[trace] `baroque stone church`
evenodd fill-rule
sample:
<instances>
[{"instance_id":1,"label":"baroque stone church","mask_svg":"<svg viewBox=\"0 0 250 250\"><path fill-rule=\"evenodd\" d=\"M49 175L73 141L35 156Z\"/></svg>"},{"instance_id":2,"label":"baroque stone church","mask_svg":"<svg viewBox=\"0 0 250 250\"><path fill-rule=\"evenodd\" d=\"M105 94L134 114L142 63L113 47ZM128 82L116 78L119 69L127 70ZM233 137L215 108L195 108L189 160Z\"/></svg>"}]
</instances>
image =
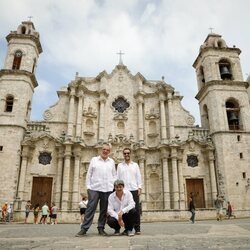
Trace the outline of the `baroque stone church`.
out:
<instances>
[{"instance_id":1,"label":"baroque stone church","mask_svg":"<svg viewBox=\"0 0 250 250\"><path fill-rule=\"evenodd\" d=\"M59 101L44 112L42 121L31 121L32 97L38 83L35 74L39 56L42 52L39 34L30 20L20 23L16 31L11 31L6 37L8 44L6 59L0 74L0 203L10 202L14 204L15 215L17 219L23 218L24 207L27 200L31 200L32 204L54 201L61 210L61 221L75 221L78 216L78 206L81 193L86 193L85 179L90 159L97 154L103 142L109 142L113 148L111 156L117 164L123 160L122 151L124 147L130 147L133 151L133 158L139 165L144 183L141 199L144 220L162 220L184 218L187 214L188 196L192 195L196 204L198 218L215 217L214 202L217 194L223 196L224 200L232 203L237 216L249 216L250 208L250 111L248 90L249 84L243 78L239 56L241 52L239 48L228 46L221 36L210 32L201 47L193 65L197 74L198 90L196 97L199 103L201 119L201 127L195 125L194 117L181 105L182 95L162 79L157 81L147 79L141 74L132 75L121 59L110 74L104 71L93 77L76 75L69 84L57 91Z\"/></svg>"}]
</instances>

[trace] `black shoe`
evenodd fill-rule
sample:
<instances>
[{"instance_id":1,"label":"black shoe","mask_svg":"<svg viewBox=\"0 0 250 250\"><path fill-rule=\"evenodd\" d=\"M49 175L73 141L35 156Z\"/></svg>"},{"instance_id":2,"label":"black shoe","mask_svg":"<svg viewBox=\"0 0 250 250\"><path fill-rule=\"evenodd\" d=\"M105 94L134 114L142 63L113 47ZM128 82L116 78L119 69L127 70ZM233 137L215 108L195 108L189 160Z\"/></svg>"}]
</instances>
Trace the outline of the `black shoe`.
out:
<instances>
[{"instance_id":1,"label":"black shoe","mask_svg":"<svg viewBox=\"0 0 250 250\"><path fill-rule=\"evenodd\" d=\"M82 229L74 236L77 237L82 237L86 235L87 230L86 229Z\"/></svg>"},{"instance_id":2,"label":"black shoe","mask_svg":"<svg viewBox=\"0 0 250 250\"><path fill-rule=\"evenodd\" d=\"M109 236L108 235L104 230L105 229L98 229L99 236L100 235L105 236Z\"/></svg>"},{"instance_id":3,"label":"black shoe","mask_svg":"<svg viewBox=\"0 0 250 250\"><path fill-rule=\"evenodd\" d=\"M126 235L127 237L128 233L128 230L126 228L122 233L121 235Z\"/></svg>"},{"instance_id":4,"label":"black shoe","mask_svg":"<svg viewBox=\"0 0 250 250\"><path fill-rule=\"evenodd\" d=\"M120 234L120 229L116 229L118 230L115 230L114 235L115 236L119 236Z\"/></svg>"}]
</instances>

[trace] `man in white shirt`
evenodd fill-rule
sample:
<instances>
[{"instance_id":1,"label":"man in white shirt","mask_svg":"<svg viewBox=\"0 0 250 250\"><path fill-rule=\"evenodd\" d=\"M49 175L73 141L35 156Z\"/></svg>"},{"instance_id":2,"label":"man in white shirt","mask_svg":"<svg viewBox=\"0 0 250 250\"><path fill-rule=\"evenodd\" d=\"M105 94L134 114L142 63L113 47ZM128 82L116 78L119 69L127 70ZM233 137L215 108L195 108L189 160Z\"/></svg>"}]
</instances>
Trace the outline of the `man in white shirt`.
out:
<instances>
[{"instance_id":1,"label":"man in white shirt","mask_svg":"<svg viewBox=\"0 0 250 250\"><path fill-rule=\"evenodd\" d=\"M86 178L86 183L88 195L88 202L85 214L83 223L81 225L81 229L76 235L76 237L81 237L85 235L89 228L92 224L98 202L100 207L98 222L98 226L97 226L99 234L105 236L108 234L104 231L105 226L109 195L113 192L113 184L117 177L114 160L109 157L110 152L110 148L109 144L103 144L100 155L91 159Z\"/></svg>"},{"instance_id":2,"label":"man in white shirt","mask_svg":"<svg viewBox=\"0 0 250 250\"><path fill-rule=\"evenodd\" d=\"M140 204L139 197L141 193L142 183L140 170L138 164L132 161L131 158L131 152L130 148L124 148L123 150L124 160L123 162L118 164L117 169L117 178L123 180L125 184L125 189L129 190L132 194L135 202L135 211L136 209L135 218L135 223L134 228L137 235L141 234L140 223Z\"/></svg>"},{"instance_id":3,"label":"man in white shirt","mask_svg":"<svg viewBox=\"0 0 250 250\"><path fill-rule=\"evenodd\" d=\"M134 226L135 220L135 203L132 196L131 192L125 189L124 188L124 183L123 181L118 179L114 182L114 186L115 190L109 197L108 202L108 216L109 214L107 221L108 225L112 228L116 230L115 231L114 235L120 235L120 228L123 227L125 228L126 235L130 236L134 235L132 231Z\"/></svg>"}]
</instances>

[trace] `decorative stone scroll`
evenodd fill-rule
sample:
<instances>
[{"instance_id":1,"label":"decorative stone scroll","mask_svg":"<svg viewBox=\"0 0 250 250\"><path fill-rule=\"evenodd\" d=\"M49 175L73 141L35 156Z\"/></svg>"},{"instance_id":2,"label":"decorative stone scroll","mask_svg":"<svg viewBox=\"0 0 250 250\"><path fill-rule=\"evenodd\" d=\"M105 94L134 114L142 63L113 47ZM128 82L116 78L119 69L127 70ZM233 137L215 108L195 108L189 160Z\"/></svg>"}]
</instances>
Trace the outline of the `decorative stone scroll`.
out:
<instances>
[{"instance_id":1,"label":"decorative stone scroll","mask_svg":"<svg viewBox=\"0 0 250 250\"><path fill-rule=\"evenodd\" d=\"M50 110L46 110L43 114L44 121L45 120L50 120L54 117L53 116Z\"/></svg>"},{"instance_id":2,"label":"decorative stone scroll","mask_svg":"<svg viewBox=\"0 0 250 250\"><path fill-rule=\"evenodd\" d=\"M146 120L150 120L159 119L160 116L159 113L154 110L154 108L151 108L149 113L146 114L145 117Z\"/></svg>"}]
</instances>

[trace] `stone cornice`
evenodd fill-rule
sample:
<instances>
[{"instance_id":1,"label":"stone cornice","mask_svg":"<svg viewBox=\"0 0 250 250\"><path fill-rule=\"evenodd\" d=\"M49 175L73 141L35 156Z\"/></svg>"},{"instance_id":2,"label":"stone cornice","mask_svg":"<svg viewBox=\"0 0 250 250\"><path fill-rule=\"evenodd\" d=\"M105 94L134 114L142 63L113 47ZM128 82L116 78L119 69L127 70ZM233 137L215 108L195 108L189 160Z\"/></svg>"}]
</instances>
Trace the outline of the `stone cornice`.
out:
<instances>
[{"instance_id":1,"label":"stone cornice","mask_svg":"<svg viewBox=\"0 0 250 250\"><path fill-rule=\"evenodd\" d=\"M238 130L222 130L224 131L220 131L210 132L211 137L217 134L237 134L235 133L240 134L250 134L250 131Z\"/></svg>"},{"instance_id":2,"label":"stone cornice","mask_svg":"<svg viewBox=\"0 0 250 250\"><path fill-rule=\"evenodd\" d=\"M197 100L201 100L200 99L203 95L208 89L209 87L214 86L228 86L230 87L235 86L244 87L246 90L249 86L249 83L244 81L240 81L222 80L212 80L214 81L206 82L204 86L204 88L203 86L195 97Z\"/></svg>"},{"instance_id":3,"label":"stone cornice","mask_svg":"<svg viewBox=\"0 0 250 250\"><path fill-rule=\"evenodd\" d=\"M230 52L234 51L238 53L239 56L241 52L242 51L238 48L221 48L209 47L205 47L201 49L200 49L199 53L192 66L193 66L195 69L197 65L199 60L200 59L202 58L202 54L205 54L203 53L210 50L211 51L229 52Z\"/></svg>"},{"instance_id":4,"label":"stone cornice","mask_svg":"<svg viewBox=\"0 0 250 250\"><path fill-rule=\"evenodd\" d=\"M12 75L17 76L24 75L30 78L31 81L34 88L38 86L38 85L35 75L33 73L23 70L13 70L7 69L3 69L1 70L0 71L0 77L4 75Z\"/></svg>"},{"instance_id":5,"label":"stone cornice","mask_svg":"<svg viewBox=\"0 0 250 250\"><path fill-rule=\"evenodd\" d=\"M39 38L34 36L35 35L27 34L18 34L14 32L10 33L10 34L6 36L6 39L9 43L11 39L23 39L32 40L36 45L39 52L39 54L43 52L42 48Z\"/></svg>"}]
</instances>

